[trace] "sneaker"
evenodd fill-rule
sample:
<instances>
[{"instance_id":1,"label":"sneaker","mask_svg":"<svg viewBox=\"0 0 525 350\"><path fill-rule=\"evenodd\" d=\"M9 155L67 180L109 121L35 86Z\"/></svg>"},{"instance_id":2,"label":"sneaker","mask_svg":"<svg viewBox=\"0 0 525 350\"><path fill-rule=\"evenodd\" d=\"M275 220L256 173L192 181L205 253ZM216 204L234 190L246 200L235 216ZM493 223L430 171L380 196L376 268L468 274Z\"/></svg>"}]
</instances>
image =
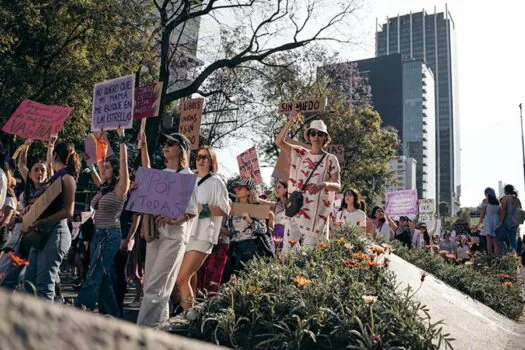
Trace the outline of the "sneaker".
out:
<instances>
[{"instance_id":1,"label":"sneaker","mask_svg":"<svg viewBox=\"0 0 525 350\"><path fill-rule=\"evenodd\" d=\"M141 301L140 300L136 300L126 305L127 307L132 308L140 308L141 304Z\"/></svg>"}]
</instances>

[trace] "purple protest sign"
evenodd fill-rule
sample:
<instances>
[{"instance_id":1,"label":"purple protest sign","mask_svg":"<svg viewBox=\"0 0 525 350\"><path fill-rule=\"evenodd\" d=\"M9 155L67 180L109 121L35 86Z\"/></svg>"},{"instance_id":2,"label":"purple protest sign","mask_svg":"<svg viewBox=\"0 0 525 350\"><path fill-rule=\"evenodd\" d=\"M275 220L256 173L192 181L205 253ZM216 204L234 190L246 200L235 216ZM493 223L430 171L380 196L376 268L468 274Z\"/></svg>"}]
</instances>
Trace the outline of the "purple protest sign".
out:
<instances>
[{"instance_id":1,"label":"purple protest sign","mask_svg":"<svg viewBox=\"0 0 525 350\"><path fill-rule=\"evenodd\" d=\"M418 213L418 201L417 190L413 189L411 190L406 190L390 192L386 193L386 197L385 210L386 214L392 218L399 218L400 216L404 216L415 217Z\"/></svg>"},{"instance_id":2,"label":"purple protest sign","mask_svg":"<svg viewBox=\"0 0 525 350\"><path fill-rule=\"evenodd\" d=\"M140 167L136 174L136 183L138 186L131 194L126 209L135 212L148 214L165 216L173 219L180 218L187 210L194 188L196 180L196 176L192 174L184 174Z\"/></svg>"},{"instance_id":3,"label":"purple protest sign","mask_svg":"<svg viewBox=\"0 0 525 350\"><path fill-rule=\"evenodd\" d=\"M93 102L91 131L106 130L113 130L121 127L125 129L132 128L134 108L134 93L135 91L134 76L133 74L96 84L93 91Z\"/></svg>"}]
</instances>

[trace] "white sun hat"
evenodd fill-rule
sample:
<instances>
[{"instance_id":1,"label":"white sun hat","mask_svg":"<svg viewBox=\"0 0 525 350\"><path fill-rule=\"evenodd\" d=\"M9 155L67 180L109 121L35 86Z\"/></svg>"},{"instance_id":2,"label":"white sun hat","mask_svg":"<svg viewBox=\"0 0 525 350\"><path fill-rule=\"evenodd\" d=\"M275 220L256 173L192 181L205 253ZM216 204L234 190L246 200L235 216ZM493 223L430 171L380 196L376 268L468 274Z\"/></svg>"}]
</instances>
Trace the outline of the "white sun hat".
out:
<instances>
[{"instance_id":1,"label":"white sun hat","mask_svg":"<svg viewBox=\"0 0 525 350\"><path fill-rule=\"evenodd\" d=\"M314 129L322 132L326 134L327 134L329 140L331 140L331 138L327 130L327 127L323 120L313 120L310 125L304 132L304 136L305 140L309 141L309 139L308 134L309 130Z\"/></svg>"}]
</instances>

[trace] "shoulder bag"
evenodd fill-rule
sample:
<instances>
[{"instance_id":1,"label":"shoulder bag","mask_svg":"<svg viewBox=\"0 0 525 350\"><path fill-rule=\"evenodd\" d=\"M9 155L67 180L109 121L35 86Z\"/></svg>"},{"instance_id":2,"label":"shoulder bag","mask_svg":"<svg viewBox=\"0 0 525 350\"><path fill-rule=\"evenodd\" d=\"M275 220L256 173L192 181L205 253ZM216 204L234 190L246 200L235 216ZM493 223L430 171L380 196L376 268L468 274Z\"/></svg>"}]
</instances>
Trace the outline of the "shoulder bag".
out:
<instances>
[{"instance_id":1,"label":"shoulder bag","mask_svg":"<svg viewBox=\"0 0 525 350\"><path fill-rule=\"evenodd\" d=\"M299 191L295 191L286 198L283 202L285 210L285 215L288 217L294 217L299 211L303 207L304 201L304 197L303 192L311 178L319 166L323 161L327 155L325 152L320 160L311 172L309 176L304 184Z\"/></svg>"}]
</instances>

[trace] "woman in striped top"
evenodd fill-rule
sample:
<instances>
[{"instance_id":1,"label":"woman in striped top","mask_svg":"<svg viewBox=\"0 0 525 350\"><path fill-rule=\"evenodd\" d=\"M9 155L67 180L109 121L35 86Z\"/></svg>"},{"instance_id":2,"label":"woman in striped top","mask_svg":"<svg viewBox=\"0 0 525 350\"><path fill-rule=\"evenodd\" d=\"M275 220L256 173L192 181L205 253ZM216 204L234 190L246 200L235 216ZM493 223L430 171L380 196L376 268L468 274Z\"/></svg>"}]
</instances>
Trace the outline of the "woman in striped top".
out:
<instances>
[{"instance_id":1,"label":"woman in striped top","mask_svg":"<svg viewBox=\"0 0 525 350\"><path fill-rule=\"evenodd\" d=\"M127 158L127 148L125 142L124 129L117 129L117 141L120 146L120 157L108 159L99 165L101 171L100 178L95 172L94 177L100 185L100 190L93 199L91 204L95 211L94 215L95 233L91 243L91 260L86 280L78 295L75 305L79 307L85 306L88 310L94 310L97 300L99 301L99 312L117 317L121 316L112 285L111 270L111 265L120 247L121 237L120 217L130 185Z\"/></svg>"}]
</instances>

